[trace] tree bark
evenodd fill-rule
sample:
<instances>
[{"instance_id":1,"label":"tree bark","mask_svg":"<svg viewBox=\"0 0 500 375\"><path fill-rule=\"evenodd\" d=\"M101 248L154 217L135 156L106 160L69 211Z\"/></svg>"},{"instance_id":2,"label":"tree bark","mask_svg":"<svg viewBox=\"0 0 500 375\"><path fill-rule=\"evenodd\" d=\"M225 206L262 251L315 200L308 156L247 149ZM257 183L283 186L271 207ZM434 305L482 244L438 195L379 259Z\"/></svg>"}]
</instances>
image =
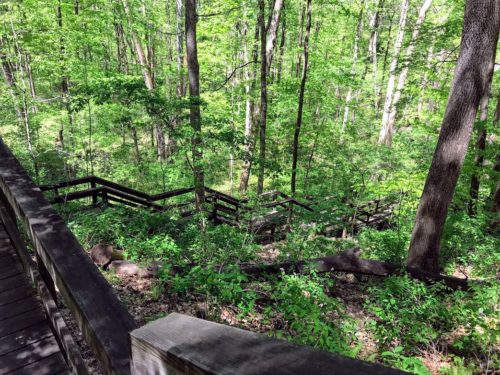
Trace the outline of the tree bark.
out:
<instances>
[{"instance_id":1,"label":"tree bark","mask_svg":"<svg viewBox=\"0 0 500 375\"><path fill-rule=\"evenodd\" d=\"M296 190L296 180L298 157L299 139L302 123L305 88L307 79L309 48L309 40L311 27L312 9L311 0L307 0L307 12L306 31L304 41L304 62L300 87L298 108L296 125L295 127L292 151L292 163L291 186L291 193L294 194Z\"/></svg>"},{"instance_id":2,"label":"tree bark","mask_svg":"<svg viewBox=\"0 0 500 375\"><path fill-rule=\"evenodd\" d=\"M257 188L257 193L260 194L263 192L266 155L266 133L267 111L267 70L266 37L266 30L264 18L265 8L264 0L259 0L259 15L258 22L260 26L261 50L260 90L260 113L259 136L260 147L259 154L259 170Z\"/></svg>"},{"instance_id":3,"label":"tree bark","mask_svg":"<svg viewBox=\"0 0 500 375\"><path fill-rule=\"evenodd\" d=\"M488 87L491 77L490 72L494 63L500 25L500 2L487 0L467 0L465 10L461 46L446 110L437 145L421 198L412 235L407 263L409 267L435 272L439 270L439 257L440 243L449 205L451 201L463 163L477 111L480 101Z\"/></svg>"},{"instance_id":4,"label":"tree bark","mask_svg":"<svg viewBox=\"0 0 500 375\"><path fill-rule=\"evenodd\" d=\"M201 210L205 200L204 172L202 164L203 150L203 145L201 133L200 87L199 82L199 68L197 52L196 29L197 18L196 9L196 0L185 0L185 21L186 43L186 51L188 71L190 102L190 122L193 132L191 139L192 153L192 163L194 182L196 206L198 210Z\"/></svg>"},{"instance_id":5,"label":"tree bark","mask_svg":"<svg viewBox=\"0 0 500 375\"><path fill-rule=\"evenodd\" d=\"M408 76L410 62L412 57L421 27L425 20L427 12L431 5L432 0L425 0L421 7L419 13L410 41L409 45L405 53L405 59L403 63L403 67L399 76L396 90L390 107L390 111L386 133L388 137L384 143L390 146L392 143L392 136L394 129L397 112L397 107Z\"/></svg>"},{"instance_id":6,"label":"tree bark","mask_svg":"<svg viewBox=\"0 0 500 375\"><path fill-rule=\"evenodd\" d=\"M393 98L394 89L396 77L396 72L403 40L406 23L409 4L409 0L403 0L401 7L398 33L396 39L393 56L389 70L389 77L384 105L381 129L380 131L378 143L381 144L390 145L392 141L392 136L391 129L388 128L388 124Z\"/></svg>"}]
</instances>

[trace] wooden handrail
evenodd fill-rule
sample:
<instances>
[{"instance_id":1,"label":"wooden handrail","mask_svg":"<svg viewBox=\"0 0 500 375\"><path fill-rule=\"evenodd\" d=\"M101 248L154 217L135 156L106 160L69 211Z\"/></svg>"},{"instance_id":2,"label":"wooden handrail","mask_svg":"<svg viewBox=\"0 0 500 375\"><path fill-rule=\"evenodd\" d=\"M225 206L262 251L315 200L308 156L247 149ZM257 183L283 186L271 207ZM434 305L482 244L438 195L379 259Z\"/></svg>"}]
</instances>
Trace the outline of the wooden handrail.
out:
<instances>
[{"instance_id":1,"label":"wooden handrail","mask_svg":"<svg viewBox=\"0 0 500 375\"><path fill-rule=\"evenodd\" d=\"M217 375L234 374L243 375L258 374L267 375L312 374L317 375L338 374L363 375L367 374L378 375L397 375L407 373L378 364L366 362L304 346L294 344L236 328L175 313L149 323L131 333L132 375L159 374L180 374Z\"/></svg>"},{"instance_id":2,"label":"wooden handrail","mask_svg":"<svg viewBox=\"0 0 500 375\"><path fill-rule=\"evenodd\" d=\"M94 265L66 224L45 198L42 193L0 138L0 192L3 197L2 201L13 211L31 240L35 251L56 285L66 305L72 313L83 335L107 374L130 374L130 367L128 333L137 327L132 317L115 295L111 287Z\"/></svg>"}]
</instances>

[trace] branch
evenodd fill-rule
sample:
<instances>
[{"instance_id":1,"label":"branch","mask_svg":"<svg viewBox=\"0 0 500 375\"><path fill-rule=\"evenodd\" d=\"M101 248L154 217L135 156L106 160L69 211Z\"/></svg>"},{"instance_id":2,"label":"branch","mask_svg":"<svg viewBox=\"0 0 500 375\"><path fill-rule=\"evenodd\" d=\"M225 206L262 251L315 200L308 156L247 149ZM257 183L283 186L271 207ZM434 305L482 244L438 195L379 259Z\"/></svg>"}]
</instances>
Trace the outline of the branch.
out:
<instances>
[{"instance_id":1,"label":"branch","mask_svg":"<svg viewBox=\"0 0 500 375\"><path fill-rule=\"evenodd\" d=\"M198 14L197 17L200 18L204 18L217 16L224 15L228 14L240 8L240 6L235 6L237 7L234 7L224 11L216 13L202 14Z\"/></svg>"},{"instance_id":2,"label":"branch","mask_svg":"<svg viewBox=\"0 0 500 375\"><path fill-rule=\"evenodd\" d=\"M259 61L251 61L237 67L233 70L229 76L227 76L223 82L219 84L217 88L212 90L213 91L217 91L223 88L229 81L239 69L244 68L244 67L254 63L259 63Z\"/></svg>"}]
</instances>

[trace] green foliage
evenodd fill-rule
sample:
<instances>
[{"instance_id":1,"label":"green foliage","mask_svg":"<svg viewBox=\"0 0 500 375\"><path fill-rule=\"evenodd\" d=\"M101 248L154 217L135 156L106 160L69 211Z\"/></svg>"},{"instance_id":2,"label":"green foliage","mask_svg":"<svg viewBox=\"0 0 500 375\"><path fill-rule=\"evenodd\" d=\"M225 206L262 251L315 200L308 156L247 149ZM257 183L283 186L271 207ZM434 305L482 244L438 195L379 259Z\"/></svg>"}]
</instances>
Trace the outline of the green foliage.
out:
<instances>
[{"instance_id":1,"label":"green foliage","mask_svg":"<svg viewBox=\"0 0 500 375\"><path fill-rule=\"evenodd\" d=\"M359 242L360 246L364 251L364 256L372 258L386 261L398 264L403 264L406 260L410 236L409 232L402 233L399 229L390 229L382 231L378 231L373 229L367 228L359 235Z\"/></svg>"},{"instance_id":2,"label":"green foliage","mask_svg":"<svg viewBox=\"0 0 500 375\"><path fill-rule=\"evenodd\" d=\"M272 332L274 336L286 338L298 343L314 346L327 350L353 356L356 350L350 346L354 340L354 324L347 319L343 320L343 309L340 303L326 295L324 291L325 280L314 276L287 275L283 274L280 281L274 286L272 297L275 301L275 307L267 309L267 316L271 317L280 314L287 325L285 329Z\"/></svg>"},{"instance_id":3,"label":"green foliage","mask_svg":"<svg viewBox=\"0 0 500 375\"><path fill-rule=\"evenodd\" d=\"M388 363L393 366L405 371L411 372L412 374L421 375L431 375L431 373L420 359L413 357L406 357L403 353L404 348L400 346L396 346L392 351L387 351L380 354L384 361Z\"/></svg>"},{"instance_id":4,"label":"green foliage","mask_svg":"<svg viewBox=\"0 0 500 375\"><path fill-rule=\"evenodd\" d=\"M439 337L441 330L448 330L451 326L451 321L449 311L445 303L437 294L444 288L439 285L431 287L427 286L423 283L406 277L388 277L384 279L382 287L369 287L370 297L366 303L366 309L374 315L374 319L369 322L369 327L383 347L387 347L396 342L406 350L411 352L417 345L428 344Z\"/></svg>"}]
</instances>

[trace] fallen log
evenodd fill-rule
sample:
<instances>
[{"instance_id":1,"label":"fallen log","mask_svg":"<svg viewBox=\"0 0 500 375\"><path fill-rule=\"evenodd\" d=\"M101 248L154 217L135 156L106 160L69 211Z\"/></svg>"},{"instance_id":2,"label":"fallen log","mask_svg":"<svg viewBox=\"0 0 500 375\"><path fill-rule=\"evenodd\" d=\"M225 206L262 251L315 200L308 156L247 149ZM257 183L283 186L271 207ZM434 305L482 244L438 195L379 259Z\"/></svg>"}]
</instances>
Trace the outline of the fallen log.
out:
<instances>
[{"instance_id":1,"label":"fallen log","mask_svg":"<svg viewBox=\"0 0 500 375\"><path fill-rule=\"evenodd\" d=\"M278 274L282 272L289 273L294 272L301 273L307 271L314 271L318 273L337 272L343 272L384 277L392 275L400 275L406 272L412 277L431 284L437 282L441 282L453 289L469 289L468 280L439 274L431 273L420 269L404 267L391 263L380 261L358 258L361 251L359 248L351 248L337 255L293 262L287 262L263 265L249 264L241 264L240 267L243 272L253 276L259 276L267 274Z\"/></svg>"}]
</instances>

